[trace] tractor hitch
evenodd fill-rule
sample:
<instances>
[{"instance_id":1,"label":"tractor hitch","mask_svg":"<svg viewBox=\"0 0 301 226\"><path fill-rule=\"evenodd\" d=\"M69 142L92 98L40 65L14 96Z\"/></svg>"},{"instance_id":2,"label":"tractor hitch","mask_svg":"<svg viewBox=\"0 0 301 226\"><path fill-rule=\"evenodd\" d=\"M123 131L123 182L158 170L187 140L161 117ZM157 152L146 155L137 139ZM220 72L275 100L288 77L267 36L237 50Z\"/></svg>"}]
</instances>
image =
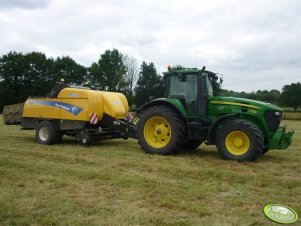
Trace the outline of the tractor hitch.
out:
<instances>
[{"instance_id":1,"label":"tractor hitch","mask_svg":"<svg viewBox=\"0 0 301 226\"><path fill-rule=\"evenodd\" d=\"M292 136L293 136L294 132L293 130L286 132L286 128L284 125L283 127L279 127L277 131L275 133L273 137L270 141L270 149L276 149L280 150L288 148L291 144L292 140Z\"/></svg>"}]
</instances>

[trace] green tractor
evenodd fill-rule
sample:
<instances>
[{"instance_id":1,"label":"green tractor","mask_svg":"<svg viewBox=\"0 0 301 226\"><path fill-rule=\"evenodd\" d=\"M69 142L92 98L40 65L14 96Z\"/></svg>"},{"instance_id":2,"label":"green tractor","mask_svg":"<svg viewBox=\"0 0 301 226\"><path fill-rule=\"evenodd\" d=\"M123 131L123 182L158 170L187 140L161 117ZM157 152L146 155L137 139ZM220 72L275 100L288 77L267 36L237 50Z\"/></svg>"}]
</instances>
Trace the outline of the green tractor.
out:
<instances>
[{"instance_id":1,"label":"green tractor","mask_svg":"<svg viewBox=\"0 0 301 226\"><path fill-rule=\"evenodd\" d=\"M270 150L275 149L286 149L291 143L294 131L285 132L287 128L280 126L283 110L277 106L267 103L247 99L228 97L213 96L212 80L217 78L217 74L203 69L187 69L173 70L169 68L169 71L164 73L164 77L166 82L166 98L155 99L141 106L138 111L139 121L137 127L138 142L144 151L151 154L159 154L163 155L172 154L179 150L186 149L195 149L203 142L209 145L216 145L220 154L224 159L241 161L253 161Z\"/></svg>"}]
</instances>

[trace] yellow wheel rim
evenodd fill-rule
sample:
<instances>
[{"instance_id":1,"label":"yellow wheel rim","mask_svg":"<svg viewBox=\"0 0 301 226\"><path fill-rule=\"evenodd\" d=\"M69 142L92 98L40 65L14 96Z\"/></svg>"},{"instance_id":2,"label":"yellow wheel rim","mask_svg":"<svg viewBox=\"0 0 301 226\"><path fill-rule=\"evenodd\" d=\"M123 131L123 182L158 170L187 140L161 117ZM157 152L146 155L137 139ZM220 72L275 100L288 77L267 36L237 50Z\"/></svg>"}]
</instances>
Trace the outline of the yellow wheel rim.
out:
<instances>
[{"instance_id":1,"label":"yellow wheel rim","mask_svg":"<svg viewBox=\"0 0 301 226\"><path fill-rule=\"evenodd\" d=\"M241 131L233 131L227 135L225 142L226 147L229 152L234 155L241 155L245 154L248 150L250 146L250 141L248 135Z\"/></svg>"},{"instance_id":2,"label":"yellow wheel rim","mask_svg":"<svg viewBox=\"0 0 301 226\"><path fill-rule=\"evenodd\" d=\"M171 138L171 129L170 125L167 120L162 117L158 116L154 116L154 117L149 118L144 127L144 137L146 141L151 147L156 148L162 148L166 146L169 142Z\"/></svg>"}]
</instances>

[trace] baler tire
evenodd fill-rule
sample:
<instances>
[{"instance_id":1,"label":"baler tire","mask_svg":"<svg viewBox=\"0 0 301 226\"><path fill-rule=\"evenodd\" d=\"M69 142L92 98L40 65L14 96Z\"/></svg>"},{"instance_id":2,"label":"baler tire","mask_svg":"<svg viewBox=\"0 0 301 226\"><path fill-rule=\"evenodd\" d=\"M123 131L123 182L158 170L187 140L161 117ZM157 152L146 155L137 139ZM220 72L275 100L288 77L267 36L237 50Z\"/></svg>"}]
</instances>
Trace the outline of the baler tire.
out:
<instances>
[{"instance_id":1,"label":"baler tire","mask_svg":"<svg viewBox=\"0 0 301 226\"><path fill-rule=\"evenodd\" d=\"M180 115L176 112L170 108L165 106L154 106L147 109L139 114L139 121L137 127L138 143L141 147L146 153L151 154L167 155L174 154L176 151L181 149L183 145L186 132L184 122ZM156 126L159 130L155 131L155 126L153 132L150 130L146 130L151 128L151 123L154 118L159 120ZM165 135L166 134L167 138L161 138ZM159 133L157 132L161 129L163 130ZM157 134L159 138L154 138Z\"/></svg>"},{"instance_id":2,"label":"baler tire","mask_svg":"<svg viewBox=\"0 0 301 226\"><path fill-rule=\"evenodd\" d=\"M81 143L84 145L88 145L91 141L89 137L90 136L84 135L81 139Z\"/></svg>"},{"instance_id":3,"label":"baler tire","mask_svg":"<svg viewBox=\"0 0 301 226\"><path fill-rule=\"evenodd\" d=\"M49 145L56 143L58 139L57 138L57 132L55 129L53 125L50 121L41 121L38 125L36 129L36 138L40 144Z\"/></svg>"},{"instance_id":4,"label":"baler tire","mask_svg":"<svg viewBox=\"0 0 301 226\"><path fill-rule=\"evenodd\" d=\"M57 98L59 94L64 88L68 88L69 86L69 85L62 83L64 84L56 84L52 89L49 96L51 98Z\"/></svg>"},{"instance_id":5,"label":"baler tire","mask_svg":"<svg viewBox=\"0 0 301 226\"><path fill-rule=\"evenodd\" d=\"M242 119L236 119L231 121L230 121L225 125L218 130L216 137L216 141L218 150L222 157L227 160L248 161L255 161L259 156L260 158L263 148L264 144L264 140L262 134L260 130L256 125L249 121Z\"/></svg>"},{"instance_id":6,"label":"baler tire","mask_svg":"<svg viewBox=\"0 0 301 226\"><path fill-rule=\"evenodd\" d=\"M200 146L202 143L202 141L200 140L192 139L190 140L189 140L185 142L184 141L183 148L185 150L193 150Z\"/></svg>"}]
</instances>

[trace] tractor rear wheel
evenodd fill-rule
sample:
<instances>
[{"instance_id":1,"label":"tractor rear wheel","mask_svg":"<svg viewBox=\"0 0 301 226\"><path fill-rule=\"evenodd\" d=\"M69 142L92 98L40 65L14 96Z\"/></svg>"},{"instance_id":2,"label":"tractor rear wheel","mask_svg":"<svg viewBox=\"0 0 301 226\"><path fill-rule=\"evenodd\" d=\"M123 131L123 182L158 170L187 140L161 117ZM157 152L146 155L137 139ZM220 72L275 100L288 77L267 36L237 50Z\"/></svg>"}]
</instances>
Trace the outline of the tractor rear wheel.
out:
<instances>
[{"instance_id":1,"label":"tractor rear wheel","mask_svg":"<svg viewBox=\"0 0 301 226\"><path fill-rule=\"evenodd\" d=\"M250 122L246 120L241 119L237 119L227 123L227 124L219 129L217 133L216 139L218 150L221 155L224 159L242 161L254 161L260 156L263 149L264 140L261 132L257 126Z\"/></svg>"},{"instance_id":2,"label":"tractor rear wheel","mask_svg":"<svg viewBox=\"0 0 301 226\"><path fill-rule=\"evenodd\" d=\"M188 150L193 150L200 146L202 143L202 141L200 140L192 139L190 140L189 140L185 142L184 141L183 149Z\"/></svg>"},{"instance_id":3,"label":"tractor rear wheel","mask_svg":"<svg viewBox=\"0 0 301 226\"><path fill-rule=\"evenodd\" d=\"M172 154L176 151L182 148L186 131L185 129L185 125L182 118L173 110L167 107L163 106L156 106L148 108L139 115L139 121L137 126L138 138L138 142L143 150L147 153L152 154L158 154L163 155Z\"/></svg>"}]
</instances>

